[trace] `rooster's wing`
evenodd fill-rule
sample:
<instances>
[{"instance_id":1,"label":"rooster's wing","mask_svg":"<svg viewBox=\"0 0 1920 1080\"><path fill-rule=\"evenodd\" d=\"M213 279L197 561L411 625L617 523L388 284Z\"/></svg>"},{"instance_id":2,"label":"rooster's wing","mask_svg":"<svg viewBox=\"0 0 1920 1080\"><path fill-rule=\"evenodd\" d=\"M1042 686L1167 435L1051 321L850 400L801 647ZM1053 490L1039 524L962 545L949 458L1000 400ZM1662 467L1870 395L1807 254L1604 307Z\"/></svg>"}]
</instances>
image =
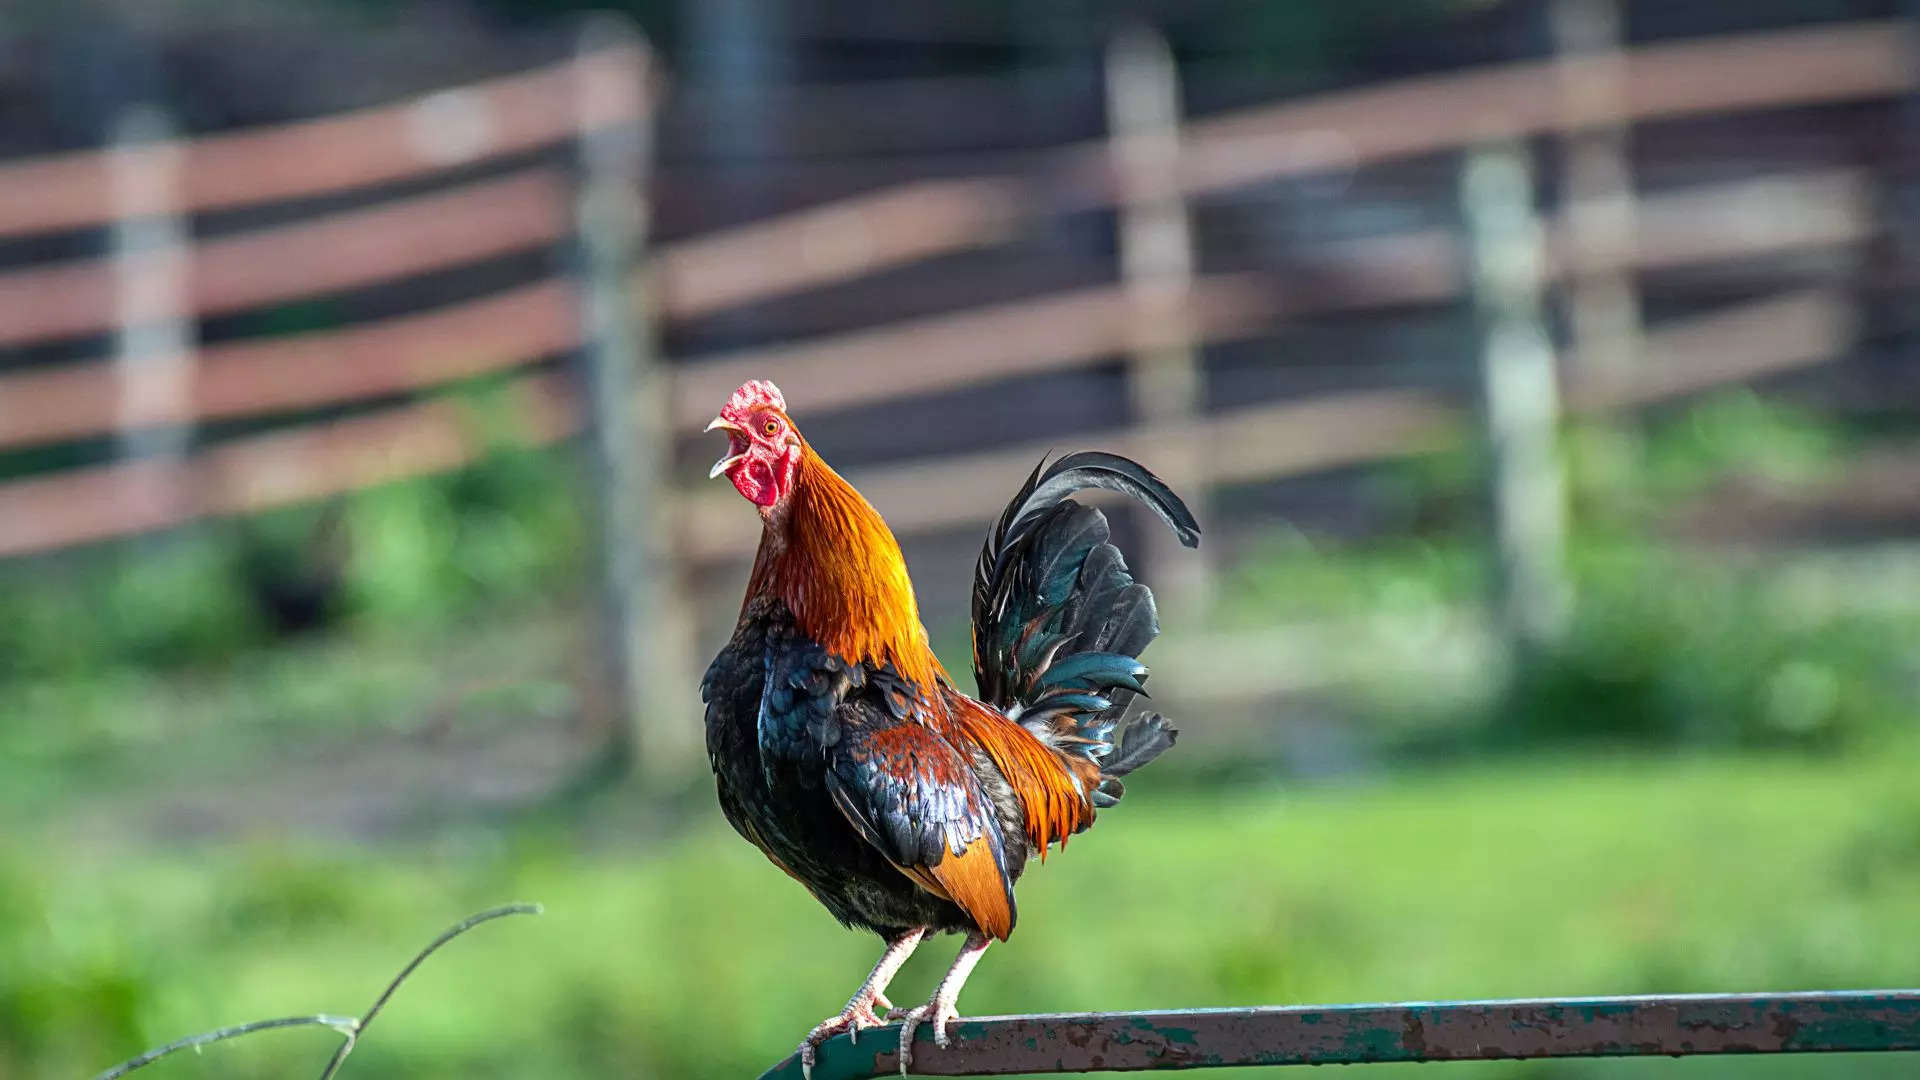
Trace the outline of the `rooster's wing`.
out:
<instances>
[{"instance_id":1,"label":"rooster's wing","mask_svg":"<svg viewBox=\"0 0 1920 1080\"><path fill-rule=\"evenodd\" d=\"M888 668L846 662L814 644L794 642L769 651L759 730L763 762L809 760L824 766L824 782L833 803L859 837L920 888L951 901L987 933L1003 940L1011 931L1017 914L1000 829L991 803L968 757L940 733L931 700Z\"/></svg>"}]
</instances>

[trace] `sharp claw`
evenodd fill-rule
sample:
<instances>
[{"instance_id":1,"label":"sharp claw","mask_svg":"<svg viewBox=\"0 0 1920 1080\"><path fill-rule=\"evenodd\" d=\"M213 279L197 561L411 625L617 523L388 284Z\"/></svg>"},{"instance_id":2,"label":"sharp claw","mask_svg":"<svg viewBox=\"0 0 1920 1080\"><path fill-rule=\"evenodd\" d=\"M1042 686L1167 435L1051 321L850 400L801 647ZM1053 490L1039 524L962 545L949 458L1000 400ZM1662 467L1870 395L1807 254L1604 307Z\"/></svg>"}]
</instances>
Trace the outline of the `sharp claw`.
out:
<instances>
[{"instance_id":1,"label":"sharp claw","mask_svg":"<svg viewBox=\"0 0 1920 1080\"><path fill-rule=\"evenodd\" d=\"M798 1049L804 1079L811 1080L811 1070L817 1059L817 1049L820 1044L842 1031L847 1032L851 1043L857 1044L858 1032L864 1028L880 1026L883 1022L874 1012L872 1005L861 999L854 999L840 1013L823 1021L811 1030Z\"/></svg>"},{"instance_id":2,"label":"sharp claw","mask_svg":"<svg viewBox=\"0 0 1920 1080\"><path fill-rule=\"evenodd\" d=\"M919 1023L931 1022L935 1043L941 1050L950 1047L951 1039L946 1029L949 1023L958 1018L957 1011L950 1006L941 1006L932 1002L904 1011L901 1018L903 1022L899 1043L899 1072L904 1078L912 1062L912 1045Z\"/></svg>"},{"instance_id":3,"label":"sharp claw","mask_svg":"<svg viewBox=\"0 0 1920 1080\"><path fill-rule=\"evenodd\" d=\"M905 1011L902 1017L902 1027L898 1042L898 1070L901 1076L905 1077L912 1062L911 1046L920 1008Z\"/></svg>"}]
</instances>

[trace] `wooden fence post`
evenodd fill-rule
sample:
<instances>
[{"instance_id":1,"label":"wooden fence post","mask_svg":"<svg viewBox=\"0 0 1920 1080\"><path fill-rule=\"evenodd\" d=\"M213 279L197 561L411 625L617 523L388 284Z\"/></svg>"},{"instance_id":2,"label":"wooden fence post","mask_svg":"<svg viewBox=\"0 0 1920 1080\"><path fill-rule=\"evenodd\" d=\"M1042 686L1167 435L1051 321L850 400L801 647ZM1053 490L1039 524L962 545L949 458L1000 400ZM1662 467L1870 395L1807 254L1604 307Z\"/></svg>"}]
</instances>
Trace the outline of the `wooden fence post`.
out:
<instances>
[{"instance_id":1,"label":"wooden fence post","mask_svg":"<svg viewBox=\"0 0 1920 1080\"><path fill-rule=\"evenodd\" d=\"M646 186L651 165L653 100L650 56L638 35L616 16L590 18L580 33L576 60L581 176L576 212L589 406L597 488L605 660L616 720L607 748L614 762L658 781L684 773L697 727L687 629L667 512L672 448L664 374L659 363L650 289L634 285L644 279L648 213Z\"/></svg>"},{"instance_id":2,"label":"wooden fence post","mask_svg":"<svg viewBox=\"0 0 1920 1080\"><path fill-rule=\"evenodd\" d=\"M189 230L179 199L184 152L169 114L156 105L138 104L125 109L116 122L108 159L114 211L110 239L116 309L114 361L118 394L116 425L120 457L139 463L123 496L142 507L138 516L164 519L166 509L189 499L181 466L189 450L194 423L195 323L189 311L189 287L192 268Z\"/></svg>"},{"instance_id":3,"label":"wooden fence post","mask_svg":"<svg viewBox=\"0 0 1920 1080\"><path fill-rule=\"evenodd\" d=\"M1471 255L1473 295L1481 326L1480 364L1485 421L1492 458L1492 497L1498 560L1497 601L1503 623L1518 658L1553 649L1563 634L1571 609L1571 589L1565 574L1566 490L1558 442L1559 402L1554 353L1543 310L1543 233L1534 205L1531 172L1523 143L1503 141L1468 151L1460 190Z\"/></svg>"},{"instance_id":4,"label":"wooden fence post","mask_svg":"<svg viewBox=\"0 0 1920 1080\"><path fill-rule=\"evenodd\" d=\"M1195 256L1190 221L1180 184L1181 98L1176 65L1164 36L1146 27L1133 27L1116 34L1107 52L1106 89L1112 163L1119 188L1118 213L1121 274L1128 297L1131 348L1127 371L1128 394L1134 415L1148 430L1170 434L1147 464L1187 500L1204 530L1209 521L1205 448L1197 443L1197 421L1204 409L1204 369L1197 350L1191 308ZM1208 549L1185 551L1167 530L1150 526L1139 539L1146 574L1163 608L1193 622L1203 620L1209 600Z\"/></svg>"},{"instance_id":5,"label":"wooden fence post","mask_svg":"<svg viewBox=\"0 0 1920 1080\"><path fill-rule=\"evenodd\" d=\"M1630 130L1621 122L1628 106L1621 0L1550 0L1549 20L1557 58L1566 129L1560 146L1566 283L1572 355L1582 381L1613 397L1628 389L1635 380L1644 334L1640 297L1634 272L1635 194L1630 151Z\"/></svg>"},{"instance_id":6,"label":"wooden fence post","mask_svg":"<svg viewBox=\"0 0 1920 1080\"><path fill-rule=\"evenodd\" d=\"M1884 241L1877 245L1879 257L1869 262L1869 335L1882 356L1887 378L1894 372L1910 373L1920 370L1920 292L1920 89L1910 86L1899 96L1892 145L1884 152L1881 208L1887 219ZM1920 0L1902 0L1898 12L1903 16L1904 44L1909 68L1920 64ZM1905 387L1920 388L1920 381L1907 381Z\"/></svg>"}]
</instances>

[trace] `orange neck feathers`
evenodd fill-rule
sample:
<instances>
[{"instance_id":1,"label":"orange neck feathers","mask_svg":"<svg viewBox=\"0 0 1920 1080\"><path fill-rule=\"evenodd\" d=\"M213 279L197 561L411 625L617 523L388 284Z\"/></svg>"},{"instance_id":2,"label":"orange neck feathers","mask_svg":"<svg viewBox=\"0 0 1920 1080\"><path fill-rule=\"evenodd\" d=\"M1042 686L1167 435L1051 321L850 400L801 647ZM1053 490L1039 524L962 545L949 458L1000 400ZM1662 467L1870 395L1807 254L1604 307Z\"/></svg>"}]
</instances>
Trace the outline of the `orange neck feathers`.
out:
<instances>
[{"instance_id":1,"label":"orange neck feathers","mask_svg":"<svg viewBox=\"0 0 1920 1080\"><path fill-rule=\"evenodd\" d=\"M938 681L950 681L929 647L899 544L877 511L808 446L803 446L790 497L765 514L766 522L746 596L776 595L792 613L801 632L845 660L888 663L930 696Z\"/></svg>"}]
</instances>

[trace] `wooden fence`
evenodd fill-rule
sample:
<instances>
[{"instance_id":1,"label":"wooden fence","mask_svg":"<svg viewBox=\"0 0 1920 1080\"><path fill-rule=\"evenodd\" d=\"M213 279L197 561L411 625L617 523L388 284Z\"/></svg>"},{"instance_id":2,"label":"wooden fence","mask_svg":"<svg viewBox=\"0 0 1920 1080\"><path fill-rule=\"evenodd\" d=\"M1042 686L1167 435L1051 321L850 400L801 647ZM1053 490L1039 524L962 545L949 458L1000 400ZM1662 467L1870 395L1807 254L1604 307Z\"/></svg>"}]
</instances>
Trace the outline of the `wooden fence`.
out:
<instances>
[{"instance_id":1,"label":"wooden fence","mask_svg":"<svg viewBox=\"0 0 1920 1080\"><path fill-rule=\"evenodd\" d=\"M1085 438L1161 462L1191 491L1414 453L1457 438L1470 413L1457 398L1416 389L1383 389L1207 412L1196 349L1264 337L1290 322L1329 313L1449 302L1472 294L1474 237L1455 227L1314 244L1282 271L1201 274L1188 219L1192 202L1275 180L1369 167L1544 135L1562 139L1675 118L1897 99L1915 83L1905 24L1880 21L1596 52L1415 79L1183 121L1170 60L1147 37L1117 43L1110 89L1111 137L1032 155L1019 173L911 183L638 253L592 258L594 210L574 195L594 167L562 168L536 152L645 135L657 86L641 45L602 38L567 64L359 112L271 129L189 139L135 135L111 150L0 164L0 238L170 220L180 227L115 244L113 254L0 272L0 348L112 339L97 357L0 373L0 451L385 399L596 348L615 369L641 364L618 409L546 367L512 376L505 394L525 440L549 444L592 426L617 431L630 407L654 436L640 475L658 492L622 524L667 536L680 569L749 554L757 526L722 491L673 489L669 436L696 432L731 388L750 376L782 380L803 422L811 415L1124 359L1134 402L1132 421ZM0 557L28 555L459 467L484 451L454 406L430 400L376 406L315 422L0 482ZM1006 242L1063 213L1117 210L1124 264L1117 283L736 352L681 356L657 370L643 356L663 326ZM1593 218L1573 199L1531 227L1543 286L1790 253L1858 251L1883 231L1876 177L1853 164L1643 194L1624 235L1596 250ZM1558 374L1570 409L1615 409L1832 360L1850 348L1858 301L1842 288L1808 288L1632 332L1640 360L1626 376L1598 359L1610 340L1578 335ZM319 331L194 345L198 321L526 254L588 249L579 269L440 307ZM984 522L1044 447L1036 443L849 471L903 534ZM295 220L186 242L191 217L290 202ZM298 203L401 183L428 191L300 217ZM157 321L174 325L171 337L135 332ZM608 297L627 297L629 311L608 316Z\"/></svg>"}]
</instances>

